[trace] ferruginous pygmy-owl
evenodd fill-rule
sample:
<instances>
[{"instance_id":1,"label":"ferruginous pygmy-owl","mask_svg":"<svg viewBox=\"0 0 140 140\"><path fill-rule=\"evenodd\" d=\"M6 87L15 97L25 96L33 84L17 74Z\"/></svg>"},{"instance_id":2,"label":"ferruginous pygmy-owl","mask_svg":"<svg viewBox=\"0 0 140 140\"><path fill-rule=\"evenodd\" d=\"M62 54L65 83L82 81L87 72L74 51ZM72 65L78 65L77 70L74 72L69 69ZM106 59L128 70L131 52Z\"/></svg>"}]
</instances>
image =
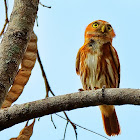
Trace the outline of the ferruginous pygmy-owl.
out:
<instances>
[{"instance_id":1,"label":"ferruginous pygmy-owl","mask_svg":"<svg viewBox=\"0 0 140 140\"><path fill-rule=\"evenodd\" d=\"M107 89L108 88L117 88L119 87L120 79L120 66L119 59L117 53L115 49L112 45L112 39L116 36L112 27L108 22L102 20L98 20L93 22L88 25L85 31L85 40L84 44L79 50L76 59L76 71L79 76L80 74L80 77L83 87L84 90L91 90L101 88L105 85ZM104 127L106 134L110 136L118 135L120 132L120 126L117 117L116 113L115 108L113 105L100 105L99 107L101 111Z\"/></svg>"}]
</instances>

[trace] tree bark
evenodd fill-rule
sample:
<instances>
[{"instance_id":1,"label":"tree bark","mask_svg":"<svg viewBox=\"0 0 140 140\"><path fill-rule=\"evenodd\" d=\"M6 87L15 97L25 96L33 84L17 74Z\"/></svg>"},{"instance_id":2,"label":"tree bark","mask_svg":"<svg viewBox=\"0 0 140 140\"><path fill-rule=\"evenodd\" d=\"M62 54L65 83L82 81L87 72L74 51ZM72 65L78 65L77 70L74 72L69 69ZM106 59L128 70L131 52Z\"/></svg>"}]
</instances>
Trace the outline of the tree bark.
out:
<instances>
[{"instance_id":1,"label":"tree bark","mask_svg":"<svg viewBox=\"0 0 140 140\"><path fill-rule=\"evenodd\" d=\"M0 45L0 108L10 86L13 82L15 77L20 63L22 59L24 53L26 49L27 44L30 38L30 35L33 30L34 23L36 16L37 13L39 0L15 0L14 3L14 5L12 13L10 17L10 21L6 32L5 32L4 36Z\"/></svg>"},{"instance_id":2,"label":"tree bark","mask_svg":"<svg viewBox=\"0 0 140 140\"><path fill-rule=\"evenodd\" d=\"M10 127L16 124L33 118L40 117L51 114L63 111L72 110L72 109L101 105L105 104L108 105L120 105L127 104L140 105L140 89L123 89L115 88L111 88L109 89L105 89L104 93L103 94L101 89L99 89L95 91L85 91L74 93L59 96L51 97L44 99L19 105L15 105L11 107L3 109L0 110L0 130Z\"/></svg>"}]
</instances>

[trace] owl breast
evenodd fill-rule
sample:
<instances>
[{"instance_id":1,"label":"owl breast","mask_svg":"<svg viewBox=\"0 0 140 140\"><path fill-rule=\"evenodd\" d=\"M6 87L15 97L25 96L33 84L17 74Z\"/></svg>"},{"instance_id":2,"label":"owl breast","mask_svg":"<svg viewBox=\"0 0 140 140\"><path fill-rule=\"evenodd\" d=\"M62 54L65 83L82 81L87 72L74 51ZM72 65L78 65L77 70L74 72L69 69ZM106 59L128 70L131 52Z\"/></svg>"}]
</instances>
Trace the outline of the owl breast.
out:
<instances>
[{"instance_id":1,"label":"owl breast","mask_svg":"<svg viewBox=\"0 0 140 140\"><path fill-rule=\"evenodd\" d=\"M110 53L109 52L109 48L103 48L101 47L99 51L98 49L96 50L94 49L83 56L85 57L84 62L84 63L81 64L81 71L80 76L83 87L86 90L90 90L95 88L102 88L105 84L107 88L114 87L116 87L116 81L118 74L117 76L117 71L115 71L115 65L113 61ZM82 66L83 65L85 66Z\"/></svg>"}]
</instances>

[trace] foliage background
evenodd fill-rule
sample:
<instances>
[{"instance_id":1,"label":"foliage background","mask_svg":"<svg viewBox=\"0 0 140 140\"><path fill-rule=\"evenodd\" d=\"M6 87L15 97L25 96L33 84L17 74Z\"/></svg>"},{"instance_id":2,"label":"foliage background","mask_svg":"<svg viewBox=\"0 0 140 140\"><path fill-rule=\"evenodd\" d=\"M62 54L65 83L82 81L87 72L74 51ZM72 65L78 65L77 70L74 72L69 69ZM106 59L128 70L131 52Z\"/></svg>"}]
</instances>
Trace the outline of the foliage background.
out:
<instances>
[{"instance_id":1,"label":"foliage background","mask_svg":"<svg viewBox=\"0 0 140 140\"><path fill-rule=\"evenodd\" d=\"M81 84L80 79L75 72L75 60L78 49L84 44L84 31L87 25L94 20L101 19L110 22L114 29L117 37L113 39L113 45L116 49L120 58L121 68L121 81L120 88L140 88L140 81L139 83L140 76L139 74L140 68L139 62L140 58L140 48L139 44L140 36L140 26L139 28L140 19L139 12L140 0L119 0L115 1L109 0L104 1L104 0L97 1L93 0L70 0L72 1L64 0L48 0L46 1L40 1L44 4L52 7L51 9L45 8L40 5L38 13L38 21L39 27L35 26L34 30L38 37L38 50L39 50L43 65L53 92L58 95L75 92L82 87ZM121 127L122 133L117 137L111 137L111 140L124 140L139 139L140 135L140 111L138 106L128 105L121 106L117 106L116 109ZM56 125L57 129L54 128L49 116L45 116L35 123L33 137L32 135L31 140L62 140L66 122L55 115L53 115L53 119ZM76 123L101 134L105 136L102 123L101 115L98 107L91 107L87 108L79 109L67 112L71 120ZM44 83L38 63L37 61L33 70L32 75L22 94L15 104L19 104L44 98L45 96L45 88ZM22 123L0 132L0 136L2 140L7 140L18 135L20 130L24 127L25 123ZM92 139L101 140L104 138L79 128L77 129L78 135L78 140ZM5 18L4 6L3 1L0 1L0 29L2 29ZM75 140L75 135L73 129L70 124L68 126L66 140ZM9 0L8 2L9 16L11 12L13 4L13 0Z\"/></svg>"}]
</instances>

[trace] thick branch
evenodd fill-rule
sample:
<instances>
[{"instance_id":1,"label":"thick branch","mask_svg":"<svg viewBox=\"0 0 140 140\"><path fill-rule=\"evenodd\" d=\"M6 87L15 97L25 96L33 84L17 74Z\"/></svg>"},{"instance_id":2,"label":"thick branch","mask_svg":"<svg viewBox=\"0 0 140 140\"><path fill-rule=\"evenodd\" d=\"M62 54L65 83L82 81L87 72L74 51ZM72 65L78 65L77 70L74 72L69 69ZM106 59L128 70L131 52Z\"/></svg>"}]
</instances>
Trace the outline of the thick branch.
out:
<instances>
[{"instance_id":1,"label":"thick branch","mask_svg":"<svg viewBox=\"0 0 140 140\"><path fill-rule=\"evenodd\" d=\"M102 91L103 90L99 89L95 91L85 91L74 93L58 96L48 98L36 101L23 104L19 105L15 105L12 107L0 110L0 130L7 128L16 124L33 118L40 117L58 112L80 108L91 106L95 106L104 104L111 105L118 105L129 104L140 105L140 89L123 89L114 88L110 89L105 89L104 96L102 96Z\"/></svg>"},{"instance_id":2,"label":"thick branch","mask_svg":"<svg viewBox=\"0 0 140 140\"><path fill-rule=\"evenodd\" d=\"M37 0L15 0L14 3L14 7L11 15L10 20L6 33L5 33L1 43L0 46L0 107L10 86L13 82L18 69L20 63L22 58L28 42L30 38L30 35L33 29L34 23L36 16L38 8L38 5L39 1Z\"/></svg>"}]
</instances>

